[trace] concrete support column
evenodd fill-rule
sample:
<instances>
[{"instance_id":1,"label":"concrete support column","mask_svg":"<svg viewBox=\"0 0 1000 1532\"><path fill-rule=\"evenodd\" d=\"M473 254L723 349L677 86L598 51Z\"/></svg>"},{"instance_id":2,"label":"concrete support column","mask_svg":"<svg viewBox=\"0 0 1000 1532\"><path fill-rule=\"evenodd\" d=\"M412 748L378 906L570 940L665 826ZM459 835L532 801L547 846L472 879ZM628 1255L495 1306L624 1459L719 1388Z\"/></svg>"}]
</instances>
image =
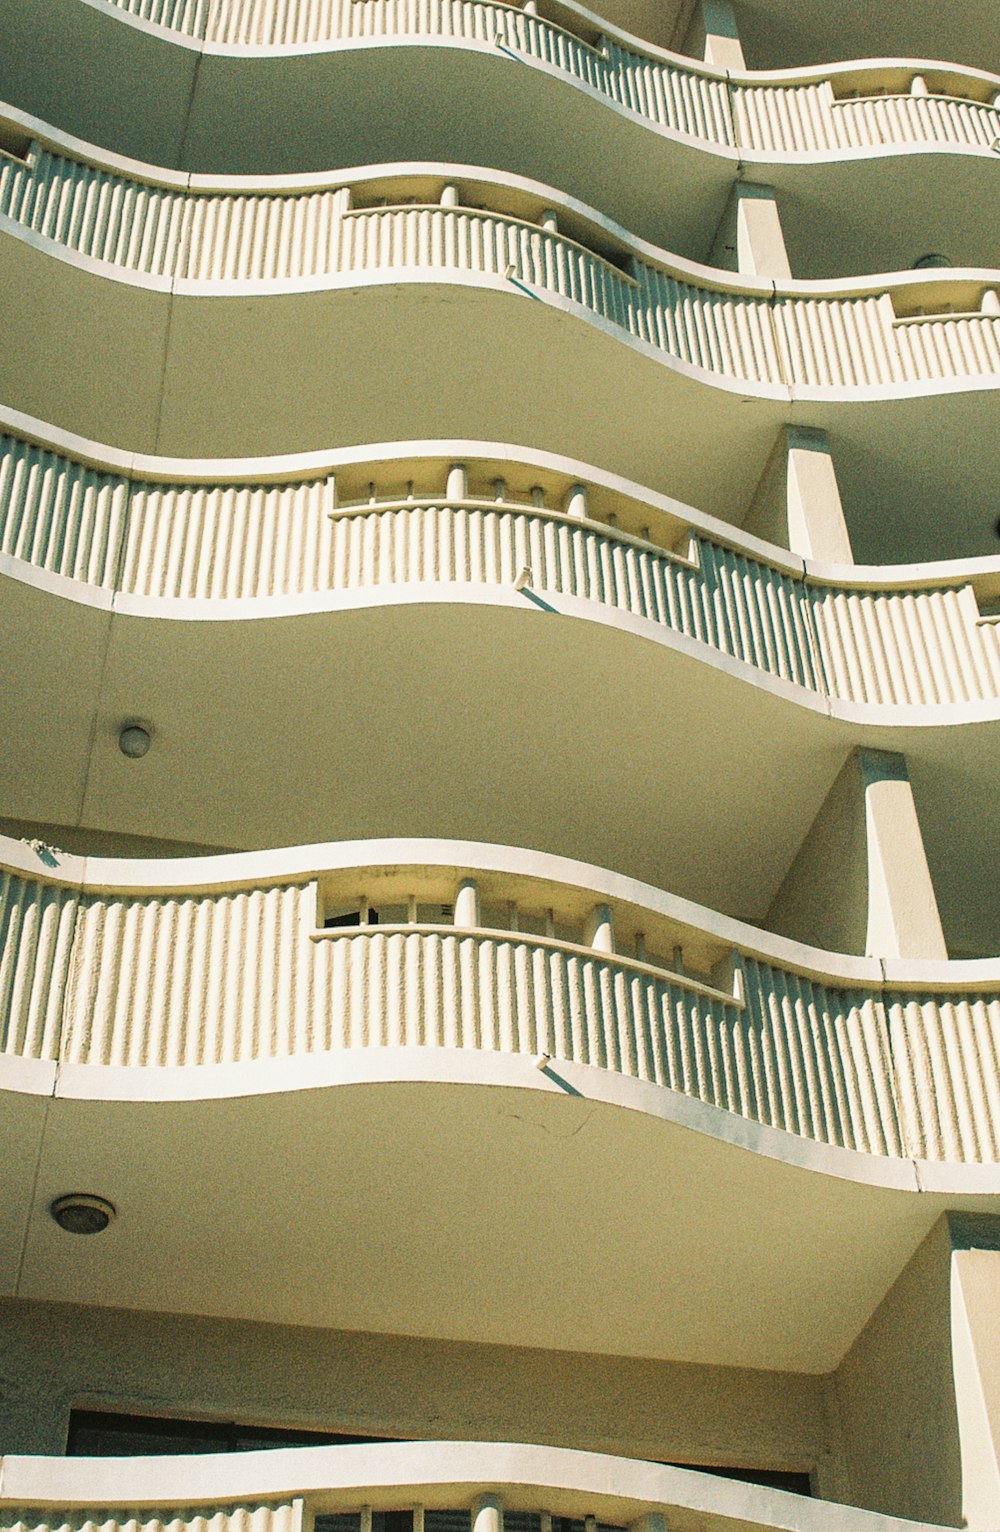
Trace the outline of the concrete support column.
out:
<instances>
[{"instance_id":1,"label":"concrete support column","mask_svg":"<svg viewBox=\"0 0 1000 1532\"><path fill-rule=\"evenodd\" d=\"M775 193L772 188L739 180L734 185L718 228L708 262L721 269L779 280L790 278L791 274Z\"/></svg>"},{"instance_id":2,"label":"concrete support column","mask_svg":"<svg viewBox=\"0 0 1000 1532\"><path fill-rule=\"evenodd\" d=\"M786 547L803 558L826 563L852 564L854 559L830 448L825 431L788 425L782 429L753 498L743 527L754 535Z\"/></svg>"},{"instance_id":3,"label":"concrete support column","mask_svg":"<svg viewBox=\"0 0 1000 1532\"><path fill-rule=\"evenodd\" d=\"M682 51L690 57L698 58L721 69L743 71L746 67L733 7L729 0L697 0Z\"/></svg>"},{"instance_id":4,"label":"concrete support column","mask_svg":"<svg viewBox=\"0 0 1000 1532\"><path fill-rule=\"evenodd\" d=\"M874 750L857 750L848 758L811 826L769 912L767 924L773 931L824 949L884 958L947 959L947 951L906 765L902 755Z\"/></svg>"},{"instance_id":5,"label":"concrete support column","mask_svg":"<svg viewBox=\"0 0 1000 1532\"><path fill-rule=\"evenodd\" d=\"M440 204L442 207L453 208L459 206L459 193L458 188L455 184L449 183L443 187L440 198Z\"/></svg>"},{"instance_id":6,"label":"concrete support column","mask_svg":"<svg viewBox=\"0 0 1000 1532\"><path fill-rule=\"evenodd\" d=\"M556 234L558 231L558 222L556 212L550 208L543 211L539 221L542 228L549 233Z\"/></svg>"},{"instance_id":7,"label":"concrete support column","mask_svg":"<svg viewBox=\"0 0 1000 1532\"><path fill-rule=\"evenodd\" d=\"M614 937L612 913L608 905L601 904L594 907L590 914L586 925L584 941L586 945L606 953L614 953Z\"/></svg>"},{"instance_id":8,"label":"concrete support column","mask_svg":"<svg viewBox=\"0 0 1000 1532\"><path fill-rule=\"evenodd\" d=\"M867 954L876 956L908 958L947 959L947 951L905 760L900 754L865 749L858 754L864 787L868 861L868 893Z\"/></svg>"},{"instance_id":9,"label":"concrete support column","mask_svg":"<svg viewBox=\"0 0 1000 1532\"><path fill-rule=\"evenodd\" d=\"M478 884L475 879L464 879L459 883L454 906L454 923L456 927L471 929L477 928L480 924L480 906Z\"/></svg>"},{"instance_id":10,"label":"concrete support column","mask_svg":"<svg viewBox=\"0 0 1000 1532\"><path fill-rule=\"evenodd\" d=\"M586 487L581 484L573 484L567 492L563 505L563 510L569 516L580 518L586 518L588 514L588 500Z\"/></svg>"},{"instance_id":11,"label":"concrete support column","mask_svg":"<svg viewBox=\"0 0 1000 1532\"><path fill-rule=\"evenodd\" d=\"M468 498L468 479L466 467L462 464L452 464L448 471L446 486L446 498L450 501L462 501Z\"/></svg>"}]
</instances>

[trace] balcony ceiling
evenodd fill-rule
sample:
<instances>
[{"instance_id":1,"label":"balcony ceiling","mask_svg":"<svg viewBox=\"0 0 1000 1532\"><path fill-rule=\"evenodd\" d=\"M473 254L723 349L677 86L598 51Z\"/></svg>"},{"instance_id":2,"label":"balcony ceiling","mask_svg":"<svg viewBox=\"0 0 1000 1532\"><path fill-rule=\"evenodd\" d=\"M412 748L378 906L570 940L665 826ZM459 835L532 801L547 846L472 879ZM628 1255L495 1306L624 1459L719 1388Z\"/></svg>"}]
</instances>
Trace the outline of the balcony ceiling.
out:
<instances>
[{"instance_id":1,"label":"balcony ceiling","mask_svg":"<svg viewBox=\"0 0 1000 1532\"><path fill-rule=\"evenodd\" d=\"M735 9L740 22L748 65L757 68L788 67L846 59L884 57L939 59L995 71L1000 70L995 0L958 0L944 5L933 0L882 0L870 5L859 5L856 0L830 0L827 4L803 7L799 0L736 0ZM612 0L628 6L632 0Z\"/></svg>"},{"instance_id":2,"label":"balcony ceiling","mask_svg":"<svg viewBox=\"0 0 1000 1532\"><path fill-rule=\"evenodd\" d=\"M63 1069L42 1130L42 1099L23 1096L20 1122L4 1091L3 1154L7 1166L38 1168L34 1190L27 1171L8 1190L8 1290L27 1298L125 1307L795 1371L832 1369L943 1208L996 1206L997 1197L961 1191L917 1193L913 1166L828 1149L751 1124L671 1093L568 1064L544 1078L528 1059L419 1050L376 1050L302 1059L297 1089L287 1089L294 1065L197 1072ZM113 1200L120 1214L105 1236L69 1238L47 1216L48 1201L73 1188L95 1191ZM96 1094L209 1092L221 1085L230 1099L98 1100Z\"/></svg>"},{"instance_id":3,"label":"balcony ceiling","mask_svg":"<svg viewBox=\"0 0 1000 1532\"><path fill-rule=\"evenodd\" d=\"M221 602L189 607L187 619L108 613L7 578L0 622L0 662L9 677L2 765L7 817L42 824L65 824L200 845L245 848L386 835L453 837L529 846L619 870L737 917L761 920L849 749L862 743L907 753L947 934L965 951L1000 951L996 900L969 896L969 868L1000 863L1000 826L994 808L1000 773L1000 723L988 719L947 728L944 718L974 717L973 708L895 710L902 727L888 727L889 711L871 707L864 725L828 715L821 700L676 642L659 627L565 598L566 611L542 610L529 596L502 588L412 588L340 599L339 606L277 617L236 620ZM155 745L144 761L127 761L116 746L123 719L149 718ZM144 607L179 614L184 602Z\"/></svg>"}]
</instances>

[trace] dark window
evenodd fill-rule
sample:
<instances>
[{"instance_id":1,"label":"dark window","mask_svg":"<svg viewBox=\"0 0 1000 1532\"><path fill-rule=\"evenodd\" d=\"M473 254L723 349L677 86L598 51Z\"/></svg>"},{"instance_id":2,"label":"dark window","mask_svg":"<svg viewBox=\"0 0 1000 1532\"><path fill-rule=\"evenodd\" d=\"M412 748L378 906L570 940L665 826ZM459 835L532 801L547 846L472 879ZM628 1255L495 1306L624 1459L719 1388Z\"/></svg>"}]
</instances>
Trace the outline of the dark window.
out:
<instances>
[{"instance_id":1,"label":"dark window","mask_svg":"<svg viewBox=\"0 0 1000 1532\"><path fill-rule=\"evenodd\" d=\"M516 1511L504 1511L504 1532L541 1532L541 1517L539 1513Z\"/></svg>"},{"instance_id":2,"label":"dark window","mask_svg":"<svg viewBox=\"0 0 1000 1532\"><path fill-rule=\"evenodd\" d=\"M270 1448L335 1444L358 1444L387 1439L339 1433L329 1433L266 1427L235 1423L136 1416L75 1409L71 1412L66 1452L70 1456L131 1456L235 1452ZM384 1532L404 1532L387 1528Z\"/></svg>"},{"instance_id":3,"label":"dark window","mask_svg":"<svg viewBox=\"0 0 1000 1532\"><path fill-rule=\"evenodd\" d=\"M471 1532L471 1512L467 1510L436 1510L426 1509L424 1517L424 1526L425 1532Z\"/></svg>"},{"instance_id":4,"label":"dark window","mask_svg":"<svg viewBox=\"0 0 1000 1532\"><path fill-rule=\"evenodd\" d=\"M359 927L363 924L360 910L346 913L324 917L323 929L330 929L352 927ZM376 925L380 922L377 909L369 907L366 925Z\"/></svg>"},{"instance_id":5,"label":"dark window","mask_svg":"<svg viewBox=\"0 0 1000 1532\"><path fill-rule=\"evenodd\" d=\"M412 1532L413 1526L413 1515L411 1510L395 1511L373 1512L372 1519L372 1532Z\"/></svg>"}]
</instances>

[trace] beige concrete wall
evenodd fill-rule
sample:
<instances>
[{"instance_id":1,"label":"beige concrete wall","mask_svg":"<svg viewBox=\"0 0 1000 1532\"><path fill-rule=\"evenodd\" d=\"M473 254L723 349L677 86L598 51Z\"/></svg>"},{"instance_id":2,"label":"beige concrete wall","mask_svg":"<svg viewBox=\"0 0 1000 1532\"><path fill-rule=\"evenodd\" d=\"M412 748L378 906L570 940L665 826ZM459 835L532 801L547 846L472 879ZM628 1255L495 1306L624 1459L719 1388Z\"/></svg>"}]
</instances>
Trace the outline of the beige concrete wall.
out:
<instances>
[{"instance_id":1,"label":"beige concrete wall","mask_svg":"<svg viewBox=\"0 0 1000 1532\"><path fill-rule=\"evenodd\" d=\"M955 1526L961 1523L962 1480L949 1321L950 1242L946 1220L941 1220L924 1240L847 1355L835 1378L852 1503L904 1517Z\"/></svg>"},{"instance_id":2,"label":"beige concrete wall","mask_svg":"<svg viewBox=\"0 0 1000 1532\"><path fill-rule=\"evenodd\" d=\"M189 1414L265 1424L422 1438L524 1441L662 1460L755 1465L804 1470L816 1463L816 1486L831 1498L840 1492L835 1447L828 1418L826 1382L823 1378L435 1341L387 1335L336 1332L8 1301L0 1305L0 1452L62 1453L70 1408L76 1404L143 1413Z\"/></svg>"},{"instance_id":3,"label":"beige concrete wall","mask_svg":"<svg viewBox=\"0 0 1000 1532\"><path fill-rule=\"evenodd\" d=\"M765 921L768 929L827 950L857 953L865 952L868 921L868 841L864 809L864 791L859 754L851 754L833 784L785 878Z\"/></svg>"}]
</instances>

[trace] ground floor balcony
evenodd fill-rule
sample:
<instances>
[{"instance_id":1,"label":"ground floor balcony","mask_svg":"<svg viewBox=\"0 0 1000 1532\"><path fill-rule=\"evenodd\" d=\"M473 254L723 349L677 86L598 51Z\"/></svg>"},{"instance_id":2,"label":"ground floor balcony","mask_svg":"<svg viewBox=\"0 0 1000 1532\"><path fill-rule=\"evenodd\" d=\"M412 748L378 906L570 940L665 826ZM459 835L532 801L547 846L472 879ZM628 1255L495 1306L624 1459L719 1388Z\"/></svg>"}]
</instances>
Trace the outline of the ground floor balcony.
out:
<instances>
[{"instance_id":1,"label":"ground floor balcony","mask_svg":"<svg viewBox=\"0 0 1000 1532\"><path fill-rule=\"evenodd\" d=\"M295 1532L662 1532L668 1527L693 1532L902 1532L898 1519L718 1474L550 1447L440 1441L244 1452L231 1456L148 1457L135 1460L4 1457L0 1523L5 1532L87 1532L94 1526L117 1532ZM809 1474L772 1474L773 1479L808 1483Z\"/></svg>"}]
</instances>

